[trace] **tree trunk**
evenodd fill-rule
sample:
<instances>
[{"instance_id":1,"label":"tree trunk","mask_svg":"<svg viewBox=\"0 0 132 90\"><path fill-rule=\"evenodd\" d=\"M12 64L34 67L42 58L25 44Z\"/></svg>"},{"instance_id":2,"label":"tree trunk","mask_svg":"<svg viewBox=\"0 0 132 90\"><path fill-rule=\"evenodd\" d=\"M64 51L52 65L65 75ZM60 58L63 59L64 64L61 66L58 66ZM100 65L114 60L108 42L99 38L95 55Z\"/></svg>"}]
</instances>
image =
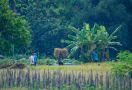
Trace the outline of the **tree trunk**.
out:
<instances>
[{"instance_id":1,"label":"tree trunk","mask_svg":"<svg viewBox=\"0 0 132 90\"><path fill-rule=\"evenodd\" d=\"M109 49L107 49L106 54L106 58L108 62L110 59L109 53Z\"/></svg>"},{"instance_id":2,"label":"tree trunk","mask_svg":"<svg viewBox=\"0 0 132 90\"><path fill-rule=\"evenodd\" d=\"M80 55L84 54L83 53L83 46L80 47L81 51L80 49Z\"/></svg>"},{"instance_id":3,"label":"tree trunk","mask_svg":"<svg viewBox=\"0 0 132 90\"><path fill-rule=\"evenodd\" d=\"M91 53L95 48L96 50L96 44L91 44L90 49L87 53L87 54L90 58L91 63L93 60L91 54Z\"/></svg>"},{"instance_id":4,"label":"tree trunk","mask_svg":"<svg viewBox=\"0 0 132 90\"><path fill-rule=\"evenodd\" d=\"M63 65L62 58L63 60L63 57L61 53L58 58L58 63L59 65Z\"/></svg>"},{"instance_id":5,"label":"tree trunk","mask_svg":"<svg viewBox=\"0 0 132 90\"><path fill-rule=\"evenodd\" d=\"M102 51L102 61L105 61L105 48L103 48Z\"/></svg>"}]
</instances>

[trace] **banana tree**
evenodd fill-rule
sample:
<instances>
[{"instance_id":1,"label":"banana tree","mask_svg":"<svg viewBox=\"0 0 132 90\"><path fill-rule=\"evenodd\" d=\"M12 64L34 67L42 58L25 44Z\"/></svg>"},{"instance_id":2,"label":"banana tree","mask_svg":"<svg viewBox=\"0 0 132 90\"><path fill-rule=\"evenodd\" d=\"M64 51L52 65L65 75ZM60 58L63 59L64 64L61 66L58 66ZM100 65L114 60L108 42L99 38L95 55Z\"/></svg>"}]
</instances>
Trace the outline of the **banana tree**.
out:
<instances>
[{"instance_id":1,"label":"banana tree","mask_svg":"<svg viewBox=\"0 0 132 90\"><path fill-rule=\"evenodd\" d=\"M97 25L96 24L92 27L94 28L89 29L91 28L88 29L84 28L85 32L86 30L87 43L88 48L87 51L87 53L88 57L95 48L96 50L98 37L96 36L97 30ZM86 24L85 23L84 27L88 27L90 25Z\"/></svg>"},{"instance_id":2,"label":"banana tree","mask_svg":"<svg viewBox=\"0 0 132 90\"><path fill-rule=\"evenodd\" d=\"M108 52L109 48L116 50L118 50L113 46L117 45L121 45L121 43L119 42L114 41L117 39L117 36L114 35L120 30L121 26L120 24L120 26L115 29L117 30L115 30L110 34L107 32L105 27L103 26L99 26L99 31L98 29L97 34L98 40L99 48L101 48L102 56L101 54L101 58L103 61L107 58L108 59L110 58L106 56L106 50L109 55L109 50Z\"/></svg>"},{"instance_id":3,"label":"banana tree","mask_svg":"<svg viewBox=\"0 0 132 90\"><path fill-rule=\"evenodd\" d=\"M70 30L76 35L68 35L68 40L64 40L60 41L63 43L67 43L69 45L66 47L70 49L70 55L68 56L72 56L78 51L76 50L81 49L80 52L81 55L83 52L83 47L86 43L86 33L83 32L85 31L77 29L73 27L70 27Z\"/></svg>"},{"instance_id":4,"label":"banana tree","mask_svg":"<svg viewBox=\"0 0 132 90\"><path fill-rule=\"evenodd\" d=\"M63 40L61 41L68 44L68 46L66 47L70 48L70 56L75 54L75 53L80 47L81 51L80 49L81 53L79 54L82 55L85 49L85 53L89 58L93 50L97 48L97 49L101 49L102 54L101 57L102 55L102 60L104 60L106 55L105 56L106 52L106 50L105 52L106 48L108 53L108 49L111 48L115 50L117 49L113 46L116 45L121 45L120 42L116 42L115 39L117 39L117 36L114 35L120 30L121 26L121 25L113 32L110 34L107 32L105 27L103 26L99 26L95 24L93 28L90 28L89 24L86 24L86 22L81 30L74 28L75 27L70 28L73 33L74 31L74 35L68 35L68 40Z\"/></svg>"},{"instance_id":5,"label":"banana tree","mask_svg":"<svg viewBox=\"0 0 132 90\"><path fill-rule=\"evenodd\" d=\"M95 25L91 30L89 24L86 24L86 22L81 30L79 30L73 27L71 29L73 33L74 31L75 35L68 35L68 40L63 40L61 41L68 44L68 46L66 47L70 48L70 53L71 51L70 56L75 54L76 51L80 48L81 49L80 52L81 56L82 55L84 51L83 52L84 48L86 50L87 54L87 56L90 56L91 52L96 48L96 44L97 40L96 33L94 33L98 30L95 29ZM84 47L85 45L85 48Z\"/></svg>"}]
</instances>

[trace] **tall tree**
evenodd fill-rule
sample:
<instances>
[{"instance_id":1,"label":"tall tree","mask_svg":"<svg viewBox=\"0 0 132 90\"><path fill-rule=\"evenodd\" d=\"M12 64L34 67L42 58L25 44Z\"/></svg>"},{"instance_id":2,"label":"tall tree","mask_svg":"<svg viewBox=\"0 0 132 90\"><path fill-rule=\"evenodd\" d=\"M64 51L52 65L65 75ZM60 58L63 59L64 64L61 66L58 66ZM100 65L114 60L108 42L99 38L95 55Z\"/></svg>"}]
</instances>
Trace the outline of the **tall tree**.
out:
<instances>
[{"instance_id":1,"label":"tall tree","mask_svg":"<svg viewBox=\"0 0 132 90\"><path fill-rule=\"evenodd\" d=\"M6 54L10 55L15 53L13 52L20 52L17 50L20 50L22 48L26 48L31 42L31 33L29 28L28 25L27 21L22 17L18 15L11 10L10 10L8 1L6 0L1 0L0 3L0 52L1 54L5 54L6 56Z\"/></svg>"},{"instance_id":2,"label":"tall tree","mask_svg":"<svg viewBox=\"0 0 132 90\"><path fill-rule=\"evenodd\" d=\"M114 30L111 34L109 34L104 26L99 26L99 29L96 34L98 39L98 43L101 54L101 60L103 60L104 61L109 59L110 58L106 56L109 56L109 49L113 49L117 51L118 50L114 47L117 46L121 46L121 43L116 41L117 40L117 36L114 35L117 33L120 29L121 31L121 26L122 28L121 24L119 27Z\"/></svg>"},{"instance_id":3,"label":"tall tree","mask_svg":"<svg viewBox=\"0 0 132 90\"><path fill-rule=\"evenodd\" d=\"M34 0L36 1L30 0L26 3L22 1L18 0L17 1L17 12L26 17L27 19L30 23L31 28L33 32L33 39L32 46L34 49L38 49L40 52L41 53L45 53L47 55L52 55L53 53L54 48L58 47L62 47L64 45L60 45L60 39L63 38L67 37L68 36L63 36L68 33L65 27L66 26L62 24L62 20L63 21L60 17L59 9L55 2L53 1L46 1L44 0L40 1Z\"/></svg>"}]
</instances>

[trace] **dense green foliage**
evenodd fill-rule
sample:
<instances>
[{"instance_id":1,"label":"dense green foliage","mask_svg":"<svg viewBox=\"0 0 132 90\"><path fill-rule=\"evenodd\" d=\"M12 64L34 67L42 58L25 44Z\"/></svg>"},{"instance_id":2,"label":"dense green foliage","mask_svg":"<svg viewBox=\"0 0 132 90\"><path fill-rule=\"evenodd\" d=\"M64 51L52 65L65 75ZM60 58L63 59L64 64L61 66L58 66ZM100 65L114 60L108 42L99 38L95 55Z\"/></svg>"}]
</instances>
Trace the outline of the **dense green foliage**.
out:
<instances>
[{"instance_id":1,"label":"dense green foliage","mask_svg":"<svg viewBox=\"0 0 132 90\"><path fill-rule=\"evenodd\" d=\"M123 24L123 27L121 31L117 33L118 38L122 45L121 49L127 49L131 50L131 24L132 18L131 7L132 1L130 0L125 1L123 0L74 0L70 1L64 0L39 0L41 1L33 0L1 0L0 3L0 42L0 53L3 54L14 55L14 51L16 53L22 53L28 50L31 51L26 47L30 44L31 38L29 27L31 27L32 33L32 45L30 46L32 50L39 51L40 56L44 54L48 55L53 56L53 52L54 48L62 48L66 46L66 44L60 42L62 38L63 39L68 39L68 34L74 35L73 33L69 32L68 27L69 25L74 27L80 30L84 23L88 23L91 25L89 26L94 26L95 22L106 27L107 28L106 30L108 34L111 34L116 27L122 24ZM103 45L99 47L104 47L104 44L106 44L105 40L109 38L103 38L102 43ZM100 38L104 37L106 35L101 33ZM27 22L28 20L29 24L28 26Z\"/></svg>"},{"instance_id":2,"label":"dense green foliage","mask_svg":"<svg viewBox=\"0 0 132 90\"><path fill-rule=\"evenodd\" d=\"M56 59L46 58L41 58L40 60L39 58L38 65L56 65L57 64L57 60ZM81 64L81 62L74 59L63 59L62 62L66 65L76 65Z\"/></svg>"},{"instance_id":3,"label":"dense green foliage","mask_svg":"<svg viewBox=\"0 0 132 90\"><path fill-rule=\"evenodd\" d=\"M8 3L8 1L6 0L1 0L0 3L0 54L9 55L14 55L14 53L19 53L21 52L22 54L22 50L26 50L26 47L30 45L31 41L31 35L29 27L26 20L22 17L18 15L11 10L10 9Z\"/></svg>"},{"instance_id":4,"label":"dense green foliage","mask_svg":"<svg viewBox=\"0 0 132 90\"><path fill-rule=\"evenodd\" d=\"M122 51L124 52L120 52L117 56L118 60L121 62L129 64L132 64L132 53L131 53L128 51Z\"/></svg>"},{"instance_id":5,"label":"dense green foliage","mask_svg":"<svg viewBox=\"0 0 132 90\"><path fill-rule=\"evenodd\" d=\"M98 24L106 26L107 30L110 34L114 29L121 24L124 23L123 29L125 29L118 33L119 39L123 45L122 44L122 49L129 49L129 51L132 47L131 38L131 29L132 15L131 11L132 5L132 0L69 0L71 1L65 0L23 0L25 1L19 0L12 0L14 1L9 0L10 2L11 9L15 11L16 13L20 13L20 15L25 16L29 23L33 32L33 37L32 46L33 48L39 50L40 54L53 55L53 49L57 47L64 47L65 45L66 44L61 44L60 40L62 39L66 39L69 33L67 29L68 24L77 28L81 28L82 27L84 22L89 23L92 25L96 22Z\"/></svg>"},{"instance_id":6,"label":"dense green foliage","mask_svg":"<svg viewBox=\"0 0 132 90\"><path fill-rule=\"evenodd\" d=\"M23 69L24 68L30 64L29 60L25 59L27 58L22 58L18 60L11 59L9 58L5 58L7 59L0 60L0 69L7 68L11 69L12 68Z\"/></svg>"},{"instance_id":7,"label":"dense green foliage","mask_svg":"<svg viewBox=\"0 0 132 90\"><path fill-rule=\"evenodd\" d=\"M114 65L113 70L119 74L123 75L126 74L130 74L132 78L132 53L131 53L128 51L123 51L125 52L120 52L117 57L119 62L119 63L120 64Z\"/></svg>"},{"instance_id":8,"label":"dense green foliage","mask_svg":"<svg viewBox=\"0 0 132 90\"><path fill-rule=\"evenodd\" d=\"M57 6L52 3L52 1L44 1L46 0L36 1L30 0L26 2L18 0L16 0L17 5L16 6L16 10L22 15L26 17L30 24L31 28L33 32L33 39L31 48L34 48L35 52L37 50L39 50L42 55L42 53L48 55L53 55L53 51L55 47L63 47L63 45L60 45L60 39L63 38L67 37L68 36L64 36L68 33L65 27L65 24L67 24L62 22L64 22L62 16L60 14L61 7Z\"/></svg>"},{"instance_id":9,"label":"dense green foliage","mask_svg":"<svg viewBox=\"0 0 132 90\"><path fill-rule=\"evenodd\" d=\"M132 51L132 29L132 0L0 0L0 90L11 89L19 89L19 87L24 87L21 89L26 89L37 90L41 89L52 90L66 90L64 89L73 90L96 90L94 89L101 90L119 90L117 89L126 90L130 90L132 86L131 87L132 69L132 53L129 51ZM85 63L91 61L95 61L97 63ZM111 60L111 62L98 62L101 61L108 61ZM118 53L117 49L122 52ZM67 59L68 53L69 57ZM59 66L64 64L64 66ZM57 62L57 58L58 60L58 65ZM116 58L117 52L118 54Z\"/></svg>"}]
</instances>

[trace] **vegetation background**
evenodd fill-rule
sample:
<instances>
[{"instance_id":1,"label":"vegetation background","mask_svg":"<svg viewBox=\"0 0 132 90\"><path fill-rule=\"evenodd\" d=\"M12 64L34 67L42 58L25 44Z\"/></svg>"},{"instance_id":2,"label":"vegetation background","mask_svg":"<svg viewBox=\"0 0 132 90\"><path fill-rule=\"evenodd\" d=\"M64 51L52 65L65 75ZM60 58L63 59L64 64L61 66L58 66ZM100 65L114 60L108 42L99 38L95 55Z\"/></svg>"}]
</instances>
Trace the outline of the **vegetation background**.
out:
<instances>
[{"instance_id":1,"label":"vegetation background","mask_svg":"<svg viewBox=\"0 0 132 90\"><path fill-rule=\"evenodd\" d=\"M96 89L101 90L107 89L105 90L131 90L132 74L132 29L132 0L0 0L0 90L18 90L20 86L22 90L30 89L35 90L43 89L50 90L67 90L94 90ZM29 57L33 52L37 53L39 59L36 67L31 65L30 66ZM91 62L93 61L91 55L94 50L99 57L100 62L96 63ZM57 58L59 63L63 65L64 62L64 66L57 66ZM109 48L117 49L117 51L110 49Z\"/></svg>"},{"instance_id":2,"label":"vegetation background","mask_svg":"<svg viewBox=\"0 0 132 90\"><path fill-rule=\"evenodd\" d=\"M36 0L1 0L0 3L0 35L0 53L6 55L12 55L11 52L16 53L14 54L21 53L26 53L31 52L31 50L39 51L40 56L41 55L52 56L54 48L59 47L64 47L67 45L60 43L61 39L67 39L68 34L70 33L67 27L68 26L70 25L75 27L76 28L80 28L82 27L84 23L89 23L91 27L92 26L96 23L100 25L102 25L106 26L107 30L110 34L114 29L121 24L124 24L122 30L117 34L119 38L118 37L119 41L124 45L118 49L125 50L132 50L132 41L131 43L132 35L132 30L131 32L132 24L132 14L131 10L132 6L132 0L69 0ZM21 31L22 31L21 38L18 38L17 37ZM9 23L11 25L4 26L5 23ZM19 29L23 28L27 30L25 31L19 30ZM10 19L15 20L15 22L11 21L10 20ZM8 50L10 47L10 53ZM28 49L30 51L27 51L27 47ZM113 51L110 52L114 53ZM20 40L22 39L23 41Z\"/></svg>"}]
</instances>

